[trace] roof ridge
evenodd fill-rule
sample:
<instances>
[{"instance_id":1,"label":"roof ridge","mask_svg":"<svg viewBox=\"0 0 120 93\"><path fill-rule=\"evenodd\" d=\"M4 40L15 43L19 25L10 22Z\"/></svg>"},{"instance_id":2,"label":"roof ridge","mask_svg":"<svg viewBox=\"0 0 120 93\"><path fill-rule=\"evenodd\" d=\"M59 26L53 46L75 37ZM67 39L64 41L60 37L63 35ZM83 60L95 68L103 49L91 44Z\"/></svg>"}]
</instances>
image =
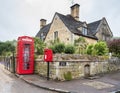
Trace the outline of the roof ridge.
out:
<instances>
[{"instance_id":1,"label":"roof ridge","mask_svg":"<svg viewBox=\"0 0 120 93\"><path fill-rule=\"evenodd\" d=\"M52 24L50 23L47 24L40 29L42 29Z\"/></svg>"},{"instance_id":2,"label":"roof ridge","mask_svg":"<svg viewBox=\"0 0 120 93\"><path fill-rule=\"evenodd\" d=\"M101 19L98 20L90 23L87 23L89 24L87 25L92 24L103 20Z\"/></svg>"},{"instance_id":3,"label":"roof ridge","mask_svg":"<svg viewBox=\"0 0 120 93\"><path fill-rule=\"evenodd\" d=\"M72 14L69 14L65 15L57 12L54 14L56 14L66 17L71 17L74 21L82 23L83 23L85 22L75 20L71 15Z\"/></svg>"}]
</instances>

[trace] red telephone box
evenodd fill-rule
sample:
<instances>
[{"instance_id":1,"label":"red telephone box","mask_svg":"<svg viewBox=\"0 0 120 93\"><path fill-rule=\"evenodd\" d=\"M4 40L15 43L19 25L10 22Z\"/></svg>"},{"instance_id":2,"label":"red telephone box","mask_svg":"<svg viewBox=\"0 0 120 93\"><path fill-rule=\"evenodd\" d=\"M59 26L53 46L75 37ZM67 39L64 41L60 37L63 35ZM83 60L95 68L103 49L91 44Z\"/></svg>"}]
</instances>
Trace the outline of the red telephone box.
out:
<instances>
[{"instance_id":1,"label":"red telephone box","mask_svg":"<svg viewBox=\"0 0 120 93\"><path fill-rule=\"evenodd\" d=\"M34 70L34 42L33 38L26 36L22 36L18 38L17 47L17 61L16 72L19 74L32 74Z\"/></svg>"}]
</instances>

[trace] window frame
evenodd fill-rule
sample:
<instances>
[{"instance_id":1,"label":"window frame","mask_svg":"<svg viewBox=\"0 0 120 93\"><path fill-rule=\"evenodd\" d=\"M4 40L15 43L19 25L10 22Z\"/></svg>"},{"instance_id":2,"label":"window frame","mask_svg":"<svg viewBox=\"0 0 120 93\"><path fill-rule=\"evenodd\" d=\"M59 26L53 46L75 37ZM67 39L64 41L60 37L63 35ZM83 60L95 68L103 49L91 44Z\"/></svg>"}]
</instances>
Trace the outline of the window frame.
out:
<instances>
[{"instance_id":1,"label":"window frame","mask_svg":"<svg viewBox=\"0 0 120 93\"><path fill-rule=\"evenodd\" d=\"M88 31L86 27L82 27L82 33L83 35L87 35L88 33Z\"/></svg>"}]
</instances>

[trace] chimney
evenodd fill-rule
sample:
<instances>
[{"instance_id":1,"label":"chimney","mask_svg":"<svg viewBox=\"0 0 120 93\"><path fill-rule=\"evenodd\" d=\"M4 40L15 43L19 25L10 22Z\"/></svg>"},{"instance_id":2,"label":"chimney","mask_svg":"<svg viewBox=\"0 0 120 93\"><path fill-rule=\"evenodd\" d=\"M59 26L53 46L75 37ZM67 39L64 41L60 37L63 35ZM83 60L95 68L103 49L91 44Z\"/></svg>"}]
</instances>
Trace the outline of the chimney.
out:
<instances>
[{"instance_id":1,"label":"chimney","mask_svg":"<svg viewBox=\"0 0 120 93\"><path fill-rule=\"evenodd\" d=\"M75 5L71 6L71 15L75 20L79 21L79 6L81 5L77 4L73 4Z\"/></svg>"},{"instance_id":2,"label":"chimney","mask_svg":"<svg viewBox=\"0 0 120 93\"><path fill-rule=\"evenodd\" d=\"M45 19L41 19L40 22L40 29L46 25L46 20Z\"/></svg>"}]
</instances>

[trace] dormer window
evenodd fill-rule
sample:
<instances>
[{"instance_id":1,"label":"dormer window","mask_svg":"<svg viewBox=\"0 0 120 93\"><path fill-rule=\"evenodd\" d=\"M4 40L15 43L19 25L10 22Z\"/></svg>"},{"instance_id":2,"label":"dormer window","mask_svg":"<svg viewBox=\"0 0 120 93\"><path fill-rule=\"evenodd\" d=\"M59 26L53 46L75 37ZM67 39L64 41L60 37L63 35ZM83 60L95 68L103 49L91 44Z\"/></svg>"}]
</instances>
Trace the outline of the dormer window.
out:
<instances>
[{"instance_id":1,"label":"dormer window","mask_svg":"<svg viewBox=\"0 0 120 93\"><path fill-rule=\"evenodd\" d=\"M83 27L82 29L82 33L83 35L87 35L88 31L87 33L87 28Z\"/></svg>"}]
</instances>

